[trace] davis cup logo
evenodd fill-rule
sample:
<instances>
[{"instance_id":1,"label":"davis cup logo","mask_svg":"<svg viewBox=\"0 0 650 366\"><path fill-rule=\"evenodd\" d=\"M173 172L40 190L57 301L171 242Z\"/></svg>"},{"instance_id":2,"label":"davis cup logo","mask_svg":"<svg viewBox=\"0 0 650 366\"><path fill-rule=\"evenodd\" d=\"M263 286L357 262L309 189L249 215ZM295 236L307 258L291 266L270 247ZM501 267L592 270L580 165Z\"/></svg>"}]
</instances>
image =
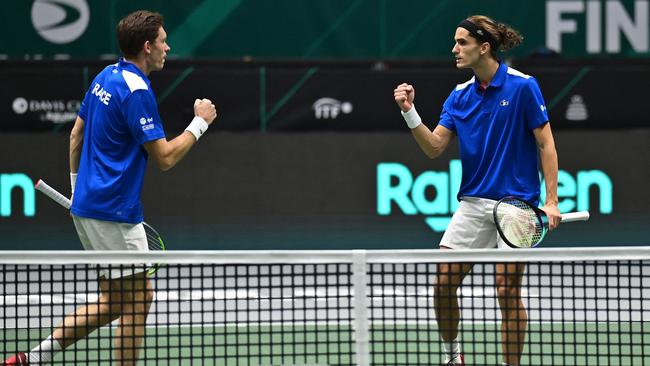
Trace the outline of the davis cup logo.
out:
<instances>
[{"instance_id":1,"label":"davis cup logo","mask_svg":"<svg viewBox=\"0 0 650 366\"><path fill-rule=\"evenodd\" d=\"M16 114L22 114L26 113L29 107L28 101L25 98L19 97L14 100L12 104L12 108Z\"/></svg>"},{"instance_id":2,"label":"davis cup logo","mask_svg":"<svg viewBox=\"0 0 650 366\"><path fill-rule=\"evenodd\" d=\"M63 44L72 42L79 38L85 31L89 23L90 13L88 6L85 0L36 0L33 4L31 14L33 24L39 35L46 40L52 43Z\"/></svg>"}]
</instances>

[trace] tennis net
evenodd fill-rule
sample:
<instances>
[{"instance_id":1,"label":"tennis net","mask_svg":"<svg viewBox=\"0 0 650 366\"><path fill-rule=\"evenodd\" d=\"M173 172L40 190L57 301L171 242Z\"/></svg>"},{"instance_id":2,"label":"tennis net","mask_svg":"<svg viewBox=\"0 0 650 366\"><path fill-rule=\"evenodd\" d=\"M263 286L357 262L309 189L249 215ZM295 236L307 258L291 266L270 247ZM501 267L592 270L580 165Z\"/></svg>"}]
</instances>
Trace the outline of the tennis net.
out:
<instances>
[{"instance_id":1,"label":"tennis net","mask_svg":"<svg viewBox=\"0 0 650 366\"><path fill-rule=\"evenodd\" d=\"M434 304L441 263L473 263L473 268L456 292L460 307L459 341L466 364L501 364L504 360L502 317L495 277L496 263L526 263L521 293L528 317L520 363L530 365L627 365L650 364L650 248L642 247L447 251L435 250L381 251L242 251L200 252L178 251L151 253L115 252L0 252L0 358L32 350L54 331L66 314L87 303L99 302L101 292L97 281L98 264L101 269L125 270L142 267L144 263L161 263L160 269L150 278L154 294L144 330L138 365L373 365L433 365L445 362ZM98 365L119 364L122 348L114 340L129 338L129 332L119 331L119 318L54 355L52 364ZM123 310L123 298L116 306Z\"/></svg>"}]
</instances>

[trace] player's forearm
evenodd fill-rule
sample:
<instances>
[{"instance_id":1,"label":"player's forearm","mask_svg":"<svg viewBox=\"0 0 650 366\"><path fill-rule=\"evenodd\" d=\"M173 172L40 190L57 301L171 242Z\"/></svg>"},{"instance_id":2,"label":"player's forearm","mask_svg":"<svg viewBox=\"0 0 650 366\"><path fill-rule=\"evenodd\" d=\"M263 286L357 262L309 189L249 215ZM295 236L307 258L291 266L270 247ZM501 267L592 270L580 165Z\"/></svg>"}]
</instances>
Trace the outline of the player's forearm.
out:
<instances>
[{"instance_id":1,"label":"player's forearm","mask_svg":"<svg viewBox=\"0 0 650 366\"><path fill-rule=\"evenodd\" d=\"M70 173L77 173L78 171L81 153L83 142L83 124L79 118L75 123L70 135L69 148L69 157Z\"/></svg>"},{"instance_id":2,"label":"player's forearm","mask_svg":"<svg viewBox=\"0 0 650 366\"><path fill-rule=\"evenodd\" d=\"M447 145L443 139L434 132L428 129L424 124L420 124L420 125L413 129L411 131L417 143L423 152L431 159L433 159L441 155L444 151Z\"/></svg>"},{"instance_id":3,"label":"player's forearm","mask_svg":"<svg viewBox=\"0 0 650 366\"><path fill-rule=\"evenodd\" d=\"M173 167L184 158L191 148L197 141L193 134L188 131L184 131L183 133L172 140L167 142L165 150L164 148L157 159L160 169L166 171Z\"/></svg>"},{"instance_id":4,"label":"player's forearm","mask_svg":"<svg viewBox=\"0 0 650 366\"><path fill-rule=\"evenodd\" d=\"M540 157L546 188L546 203L552 203L557 204L558 202L557 190L558 180L558 159L556 150L554 144L552 143L540 147Z\"/></svg>"},{"instance_id":5,"label":"player's forearm","mask_svg":"<svg viewBox=\"0 0 650 366\"><path fill-rule=\"evenodd\" d=\"M188 153L191 148L207 130L209 126L207 122L202 117L196 116L181 135L169 141L165 138L161 138L156 140L147 142L143 146L147 152L156 162L161 170L166 171L173 167ZM216 113L214 105L197 100L195 103L195 108L202 108L208 110L208 119L210 122L215 119ZM210 115L210 107L212 110L212 115Z\"/></svg>"}]
</instances>

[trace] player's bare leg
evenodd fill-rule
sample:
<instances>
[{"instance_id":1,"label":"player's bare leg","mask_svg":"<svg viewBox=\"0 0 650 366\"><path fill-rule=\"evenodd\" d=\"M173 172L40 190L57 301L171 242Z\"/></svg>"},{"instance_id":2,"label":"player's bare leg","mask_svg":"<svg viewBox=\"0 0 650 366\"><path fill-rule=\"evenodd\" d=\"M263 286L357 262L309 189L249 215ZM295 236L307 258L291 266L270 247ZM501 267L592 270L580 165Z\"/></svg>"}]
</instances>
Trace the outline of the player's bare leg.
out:
<instances>
[{"instance_id":1,"label":"player's bare leg","mask_svg":"<svg viewBox=\"0 0 650 366\"><path fill-rule=\"evenodd\" d=\"M504 356L504 363L511 365L518 365L525 343L527 323L527 313L521 298L521 287L526 265L522 263L502 263L496 265L496 280L497 294L502 317L501 331L502 335L502 349Z\"/></svg>"},{"instance_id":2,"label":"player's bare leg","mask_svg":"<svg viewBox=\"0 0 650 366\"><path fill-rule=\"evenodd\" d=\"M119 324L116 331L115 340L116 359L121 366L136 366L145 331L146 321L147 317L154 295L150 281L145 272L123 279L120 284L121 288L120 294L121 300L120 304L113 302L114 306L121 306L121 314Z\"/></svg>"},{"instance_id":3,"label":"player's bare leg","mask_svg":"<svg viewBox=\"0 0 650 366\"><path fill-rule=\"evenodd\" d=\"M458 336L458 328L460 317L460 311L457 296L457 290L465 277L471 270L473 264L465 263L440 263L438 266L436 282L434 288L434 306L439 332L444 343L443 348L447 354L448 359L453 357L452 343L455 342Z\"/></svg>"},{"instance_id":4,"label":"player's bare leg","mask_svg":"<svg viewBox=\"0 0 650 366\"><path fill-rule=\"evenodd\" d=\"M110 281L102 277L99 281L100 293L98 300L85 306L76 309L73 313L66 315L61 323L50 336L26 355L26 362L39 363L43 363L50 362L55 353L66 348L81 339L85 338L91 333L100 327L109 324L114 320L119 318L122 310L121 308L123 301L121 294L122 292L119 283L122 279Z\"/></svg>"},{"instance_id":5,"label":"player's bare leg","mask_svg":"<svg viewBox=\"0 0 650 366\"><path fill-rule=\"evenodd\" d=\"M111 307L112 302L119 304L121 300L119 292L111 292L110 281L102 278L100 281L100 293L98 301L77 309L72 313L67 315L59 326L52 334L53 338L60 343L63 349L73 344L78 340L84 338L98 328L108 324L120 316L119 307L115 306Z\"/></svg>"},{"instance_id":6,"label":"player's bare leg","mask_svg":"<svg viewBox=\"0 0 650 366\"><path fill-rule=\"evenodd\" d=\"M53 338L65 348L88 335L98 328L108 324L119 318L120 322L116 332L115 346L116 352L116 359L120 365L135 365L137 361L147 316L153 297L153 293L150 282L145 272L131 276L112 280L100 279L100 286L101 293L97 302L78 309L73 313L67 316L62 323L53 333Z\"/></svg>"}]
</instances>

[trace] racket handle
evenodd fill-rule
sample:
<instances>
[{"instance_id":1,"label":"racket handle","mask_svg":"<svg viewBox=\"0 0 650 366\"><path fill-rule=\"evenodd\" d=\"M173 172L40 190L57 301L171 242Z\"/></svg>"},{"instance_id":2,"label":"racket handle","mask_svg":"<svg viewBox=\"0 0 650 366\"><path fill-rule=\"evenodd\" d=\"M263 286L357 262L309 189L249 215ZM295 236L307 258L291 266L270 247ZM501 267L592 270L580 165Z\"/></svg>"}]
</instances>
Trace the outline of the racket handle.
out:
<instances>
[{"instance_id":1,"label":"racket handle","mask_svg":"<svg viewBox=\"0 0 650 366\"><path fill-rule=\"evenodd\" d=\"M561 222L569 222L582 221L586 221L589 219L590 215L588 211L580 211L578 212L574 212L563 214L562 215Z\"/></svg>"},{"instance_id":2,"label":"racket handle","mask_svg":"<svg viewBox=\"0 0 650 366\"><path fill-rule=\"evenodd\" d=\"M53 188L46 184L43 180L39 179L35 185L35 189L39 190L56 202L67 209L70 209L71 205L71 201Z\"/></svg>"}]
</instances>

